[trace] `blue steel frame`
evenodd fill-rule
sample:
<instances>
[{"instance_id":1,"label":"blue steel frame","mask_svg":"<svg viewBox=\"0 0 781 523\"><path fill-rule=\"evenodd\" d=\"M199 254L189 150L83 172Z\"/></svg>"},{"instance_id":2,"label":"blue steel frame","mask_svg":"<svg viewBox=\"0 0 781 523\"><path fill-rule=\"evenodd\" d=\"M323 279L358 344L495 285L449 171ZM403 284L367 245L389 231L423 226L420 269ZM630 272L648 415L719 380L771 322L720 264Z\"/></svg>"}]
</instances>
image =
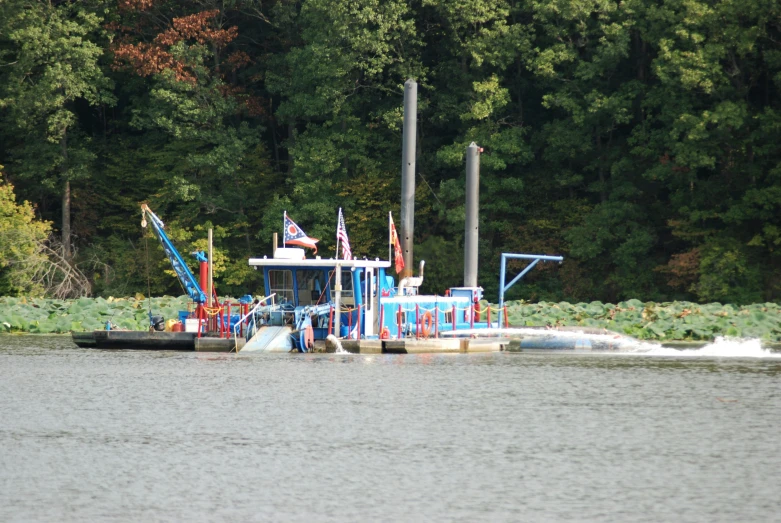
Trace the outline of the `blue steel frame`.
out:
<instances>
[{"instance_id":1,"label":"blue steel frame","mask_svg":"<svg viewBox=\"0 0 781 523\"><path fill-rule=\"evenodd\" d=\"M198 282L181 256L168 237L163 228L163 222L152 212L147 208L144 212L148 214L154 230L162 246L186 292L195 303L202 304L206 303L207 299L206 294L202 291ZM201 252L201 257L195 256L201 261L205 261L205 258Z\"/></svg>"},{"instance_id":2,"label":"blue steel frame","mask_svg":"<svg viewBox=\"0 0 781 523\"><path fill-rule=\"evenodd\" d=\"M505 292L521 279L527 273L540 261L551 261L562 262L564 258L561 256L526 254L506 253L502 253L501 258L499 292L499 311L498 315L500 328L502 324L502 316L504 309L504 296ZM523 271L513 278L509 284L505 285L506 269L506 260L509 259L520 259L533 260Z\"/></svg>"}]
</instances>

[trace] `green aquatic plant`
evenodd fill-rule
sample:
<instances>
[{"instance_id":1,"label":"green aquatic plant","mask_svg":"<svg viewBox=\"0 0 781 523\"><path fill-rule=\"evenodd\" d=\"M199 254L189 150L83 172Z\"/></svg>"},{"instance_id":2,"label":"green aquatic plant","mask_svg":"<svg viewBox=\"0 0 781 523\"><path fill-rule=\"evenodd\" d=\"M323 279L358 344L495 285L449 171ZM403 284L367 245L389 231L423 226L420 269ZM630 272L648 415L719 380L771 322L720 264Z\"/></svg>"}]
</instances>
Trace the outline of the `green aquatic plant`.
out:
<instances>
[{"instance_id":1,"label":"green aquatic plant","mask_svg":"<svg viewBox=\"0 0 781 523\"><path fill-rule=\"evenodd\" d=\"M642 339L663 341L682 340L710 340L718 336L758 338L768 341L781 341L781 307L773 302L741 306L717 303L699 304L691 302L642 302L638 300L628 300L614 304L595 301L588 303L547 302L531 303L520 301L506 302L509 326L524 327L579 327L605 329ZM59 333L88 331L104 329L109 320L115 328L131 330L146 330L149 325L148 317L150 301L142 296L128 298L82 298L74 300L0 297L0 332ZM179 311L188 310L189 299L185 296L177 297L164 296L151 299L152 312L167 319L178 318ZM488 306L492 311L492 321L498 321L496 305L481 302L481 320L486 321Z\"/></svg>"},{"instance_id":2,"label":"green aquatic plant","mask_svg":"<svg viewBox=\"0 0 781 523\"><path fill-rule=\"evenodd\" d=\"M710 340L717 336L749 337L772 341L781 341L781 311L776 303L768 303L739 306L718 303L700 304L689 302L644 303L638 300L629 300L615 305L596 302L578 304L507 302L508 319L511 326L576 326L607 329L642 339L666 341L673 340Z\"/></svg>"},{"instance_id":3,"label":"green aquatic plant","mask_svg":"<svg viewBox=\"0 0 781 523\"><path fill-rule=\"evenodd\" d=\"M5 297L0 299L0 332L24 332L45 334L89 331L104 329L109 320L114 328L130 330L147 330L149 323L148 315L150 302L141 296L141 299L131 298L82 298L74 300L37 299ZM164 297L150 299L153 314L162 315L167 319L178 318L179 311L188 310L189 297Z\"/></svg>"}]
</instances>

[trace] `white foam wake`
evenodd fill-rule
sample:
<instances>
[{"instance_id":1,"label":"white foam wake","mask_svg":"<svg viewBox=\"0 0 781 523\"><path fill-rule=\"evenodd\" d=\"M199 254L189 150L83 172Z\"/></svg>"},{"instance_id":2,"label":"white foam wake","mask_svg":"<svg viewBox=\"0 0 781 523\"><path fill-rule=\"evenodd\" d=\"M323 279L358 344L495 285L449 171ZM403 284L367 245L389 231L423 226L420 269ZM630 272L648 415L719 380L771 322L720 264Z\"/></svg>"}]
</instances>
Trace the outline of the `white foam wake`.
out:
<instances>
[{"instance_id":1,"label":"white foam wake","mask_svg":"<svg viewBox=\"0 0 781 523\"><path fill-rule=\"evenodd\" d=\"M326 339L331 344L335 347L334 353L339 354L349 354L349 351L345 350L342 345L338 338L334 334L329 334Z\"/></svg>"},{"instance_id":2,"label":"white foam wake","mask_svg":"<svg viewBox=\"0 0 781 523\"><path fill-rule=\"evenodd\" d=\"M781 359L781 353L776 353L768 349L763 349L759 339L740 339L717 337L714 342L698 349L677 349L658 346L650 348L645 347L639 348L631 353L637 354L659 356L692 357L748 358L776 358Z\"/></svg>"}]
</instances>

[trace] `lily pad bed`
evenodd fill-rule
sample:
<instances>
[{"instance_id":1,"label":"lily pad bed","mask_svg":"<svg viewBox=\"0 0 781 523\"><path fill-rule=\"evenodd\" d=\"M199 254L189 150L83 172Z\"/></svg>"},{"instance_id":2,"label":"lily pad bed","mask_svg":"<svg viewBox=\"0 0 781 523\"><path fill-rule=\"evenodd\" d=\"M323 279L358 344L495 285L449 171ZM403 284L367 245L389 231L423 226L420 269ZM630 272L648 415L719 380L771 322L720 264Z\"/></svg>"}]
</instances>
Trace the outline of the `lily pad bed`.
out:
<instances>
[{"instance_id":1,"label":"lily pad bed","mask_svg":"<svg viewBox=\"0 0 781 523\"><path fill-rule=\"evenodd\" d=\"M506 303L509 323L513 327L576 326L605 329L629 335L640 339L665 341L680 340L711 340L717 336L757 338L767 341L781 342L781 305L770 303L736 306L717 303L701 304L689 302L645 303L638 300L630 300L616 304L596 302L572 304L565 302L561 303L512 301ZM62 300L0 297L0 332L57 333L80 332L104 329L109 319L116 328L131 330L148 330L149 299L139 296L135 298L83 298L75 300ZM187 310L190 301L187 296L176 297L165 296L151 299L152 314L177 319L179 311ZM492 321L496 320L496 306L492 305ZM483 303L482 321L486 319L485 308L489 304Z\"/></svg>"},{"instance_id":2,"label":"lily pad bed","mask_svg":"<svg viewBox=\"0 0 781 523\"><path fill-rule=\"evenodd\" d=\"M149 300L140 295L136 298L84 298L69 300L0 297L0 332L53 333L81 332L105 329L106 322L110 321L115 328L130 330L147 330L149 326ZM162 315L166 319L177 319L179 311L188 310L188 296L174 297L164 296L151 299L152 315Z\"/></svg>"},{"instance_id":3,"label":"lily pad bed","mask_svg":"<svg viewBox=\"0 0 781 523\"><path fill-rule=\"evenodd\" d=\"M644 302L634 299L614 304L597 302L572 304L566 302L554 303L529 303L522 301L506 302L508 319L511 326L579 326L605 329L625 334L639 339L667 341L676 340L711 340L718 336L753 338L776 342L781 341L781 306L775 303L767 303L738 306L718 303L700 304L689 302L668 302L664 303Z\"/></svg>"}]
</instances>

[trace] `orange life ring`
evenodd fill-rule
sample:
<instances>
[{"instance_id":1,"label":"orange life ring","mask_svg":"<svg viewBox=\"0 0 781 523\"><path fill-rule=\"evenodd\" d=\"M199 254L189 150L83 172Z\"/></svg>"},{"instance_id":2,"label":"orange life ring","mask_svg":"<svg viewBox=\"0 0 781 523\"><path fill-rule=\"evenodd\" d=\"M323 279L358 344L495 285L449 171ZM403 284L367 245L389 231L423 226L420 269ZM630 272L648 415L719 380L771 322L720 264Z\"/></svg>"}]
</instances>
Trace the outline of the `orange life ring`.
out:
<instances>
[{"instance_id":1,"label":"orange life ring","mask_svg":"<svg viewBox=\"0 0 781 523\"><path fill-rule=\"evenodd\" d=\"M304 335L303 337L304 345L307 351L311 350L314 346L314 334L312 325L307 325L304 330Z\"/></svg>"},{"instance_id":2,"label":"orange life ring","mask_svg":"<svg viewBox=\"0 0 781 523\"><path fill-rule=\"evenodd\" d=\"M380 337L382 338L380 339L386 340L390 338L390 332L387 326L386 326L382 328Z\"/></svg>"},{"instance_id":3,"label":"orange life ring","mask_svg":"<svg viewBox=\"0 0 781 523\"><path fill-rule=\"evenodd\" d=\"M432 315L430 311L426 311L421 318L421 333L423 337L429 337L433 324L433 319Z\"/></svg>"}]
</instances>

